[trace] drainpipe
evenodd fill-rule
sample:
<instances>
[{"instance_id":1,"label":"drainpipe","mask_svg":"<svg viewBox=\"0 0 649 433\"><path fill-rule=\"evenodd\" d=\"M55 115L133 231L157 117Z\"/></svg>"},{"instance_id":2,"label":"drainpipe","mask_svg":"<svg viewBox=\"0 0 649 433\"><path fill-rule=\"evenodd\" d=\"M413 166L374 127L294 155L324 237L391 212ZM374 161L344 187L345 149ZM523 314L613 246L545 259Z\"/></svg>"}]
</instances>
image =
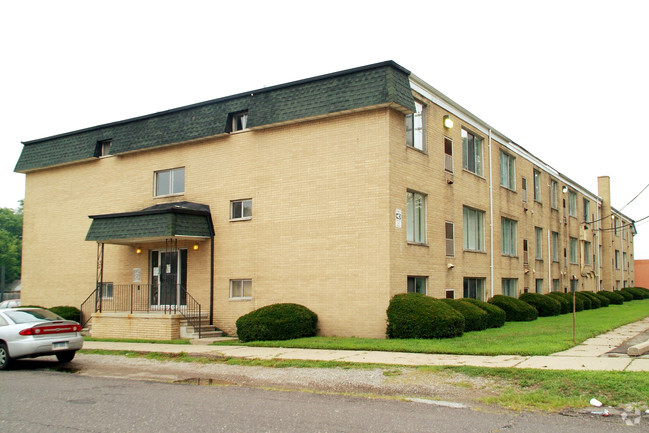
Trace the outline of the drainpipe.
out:
<instances>
[{"instance_id":1,"label":"drainpipe","mask_svg":"<svg viewBox=\"0 0 649 433\"><path fill-rule=\"evenodd\" d=\"M598 202L597 205L597 219L596 226L597 224L596 230L594 226L596 243L595 248L597 248L597 261L596 266L595 275L597 279L597 290L598 292L602 290L601 284L600 269L601 264L600 243L600 232L601 224L600 217L601 219L600 212L600 207Z\"/></svg>"},{"instance_id":2,"label":"drainpipe","mask_svg":"<svg viewBox=\"0 0 649 433\"><path fill-rule=\"evenodd\" d=\"M552 250L551 241L551 229L547 229L547 237L548 259L548 292L552 292L552 276L551 272L552 262L552 253L551 248Z\"/></svg>"},{"instance_id":3,"label":"drainpipe","mask_svg":"<svg viewBox=\"0 0 649 433\"><path fill-rule=\"evenodd\" d=\"M492 158L492 153L491 149L492 145L492 131L493 130L489 129L488 139L489 161L489 169L490 173L489 178L489 191L490 213L490 287L491 297L495 296L494 295L494 243L493 204L493 181Z\"/></svg>"},{"instance_id":4,"label":"drainpipe","mask_svg":"<svg viewBox=\"0 0 649 433\"><path fill-rule=\"evenodd\" d=\"M624 234L623 236L624 228L624 222L621 217L620 220L620 253L621 257L620 257L622 264L621 269L622 267L622 276L621 283L622 281L622 286L625 287L624 282L624 277L625 273L624 270L625 266L624 253Z\"/></svg>"},{"instance_id":5,"label":"drainpipe","mask_svg":"<svg viewBox=\"0 0 649 433\"><path fill-rule=\"evenodd\" d=\"M210 243L210 312L209 316L210 320L210 325L213 325L213 321L214 317L213 318L214 295L214 236L211 236Z\"/></svg>"}]
</instances>

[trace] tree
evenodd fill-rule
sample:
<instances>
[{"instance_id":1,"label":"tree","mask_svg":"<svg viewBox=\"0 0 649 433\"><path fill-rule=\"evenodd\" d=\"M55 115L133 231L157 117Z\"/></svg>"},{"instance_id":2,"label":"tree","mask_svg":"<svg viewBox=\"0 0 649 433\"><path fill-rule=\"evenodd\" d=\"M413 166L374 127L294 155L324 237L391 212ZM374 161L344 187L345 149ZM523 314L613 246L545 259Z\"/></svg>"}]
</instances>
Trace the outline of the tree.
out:
<instances>
[{"instance_id":1,"label":"tree","mask_svg":"<svg viewBox=\"0 0 649 433\"><path fill-rule=\"evenodd\" d=\"M22 234L22 200L18 209L0 208L0 266L5 265L5 282L10 282L16 279L20 278L21 268Z\"/></svg>"}]
</instances>

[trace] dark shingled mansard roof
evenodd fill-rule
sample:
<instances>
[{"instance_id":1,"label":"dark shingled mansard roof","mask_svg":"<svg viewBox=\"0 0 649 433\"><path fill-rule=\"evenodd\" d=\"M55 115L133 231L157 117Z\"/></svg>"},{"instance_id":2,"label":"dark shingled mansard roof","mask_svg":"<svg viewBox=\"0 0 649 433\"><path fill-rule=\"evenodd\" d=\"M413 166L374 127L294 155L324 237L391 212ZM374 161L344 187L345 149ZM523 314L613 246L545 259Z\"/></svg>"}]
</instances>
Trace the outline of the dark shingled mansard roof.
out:
<instances>
[{"instance_id":1,"label":"dark shingled mansard roof","mask_svg":"<svg viewBox=\"0 0 649 433\"><path fill-rule=\"evenodd\" d=\"M205 205L187 202L178 202L158 205L134 212L119 213L89 216L93 220L85 240L109 243L131 243L136 241L157 240L177 237L203 239L213 237L214 231L209 206Z\"/></svg>"},{"instance_id":2,"label":"dark shingled mansard roof","mask_svg":"<svg viewBox=\"0 0 649 433\"><path fill-rule=\"evenodd\" d=\"M410 72L392 61L388 61L375 64L239 94L140 117L97 126L50 137L24 142L23 150L15 168L17 173L96 158L97 142L111 139L110 153L114 155L153 148L228 133L228 118L234 112L248 111L247 127L251 129L328 115L334 113L360 109L366 107L391 105L404 112L413 112L415 108L409 81Z\"/></svg>"}]
</instances>

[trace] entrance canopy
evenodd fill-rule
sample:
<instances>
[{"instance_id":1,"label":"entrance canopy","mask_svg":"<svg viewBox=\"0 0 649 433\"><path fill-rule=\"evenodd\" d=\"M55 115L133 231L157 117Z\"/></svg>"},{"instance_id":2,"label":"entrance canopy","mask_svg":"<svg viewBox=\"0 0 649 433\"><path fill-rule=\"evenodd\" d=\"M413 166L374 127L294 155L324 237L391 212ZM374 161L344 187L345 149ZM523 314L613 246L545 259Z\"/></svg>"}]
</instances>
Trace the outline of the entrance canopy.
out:
<instances>
[{"instance_id":1,"label":"entrance canopy","mask_svg":"<svg viewBox=\"0 0 649 433\"><path fill-rule=\"evenodd\" d=\"M86 241L96 241L101 243L120 244L129 244L160 241L171 239L200 240L208 239L214 237L214 230L209 205L187 202L177 202L157 205L139 211L88 216L93 220L86 237Z\"/></svg>"}]
</instances>

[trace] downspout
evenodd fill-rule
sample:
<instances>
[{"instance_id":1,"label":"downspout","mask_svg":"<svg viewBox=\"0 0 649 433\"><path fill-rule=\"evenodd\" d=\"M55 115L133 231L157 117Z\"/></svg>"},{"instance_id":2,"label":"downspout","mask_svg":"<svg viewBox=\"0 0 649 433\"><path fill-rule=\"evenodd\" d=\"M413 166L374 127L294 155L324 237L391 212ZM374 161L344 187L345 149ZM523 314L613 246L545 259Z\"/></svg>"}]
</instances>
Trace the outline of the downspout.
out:
<instances>
[{"instance_id":1,"label":"downspout","mask_svg":"<svg viewBox=\"0 0 649 433\"><path fill-rule=\"evenodd\" d=\"M209 320L210 318L209 324L212 325L214 324L213 320L214 320L213 314L214 308L214 251L214 235L212 235L210 239L210 309Z\"/></svg>"},{"instance_id":2,"label":"downspout","mask_svg":"<svg viewBox=\"0 0 649 433\"><path fill-rule=\"evenodd\" d=\"M549 228L547 231L547 237L548 259L548 292L552 292L552 276L551 272L552 262L552 256L551 235L551 231Z\"/></svg>"},{"instance_id":3,"label":"downspout","mask_svg":"<svg viewBox=\"0 0 649 433\"><path fill-rule=\"evenodd\" d=\"M597 252L596 257L597 255L597 261L595 274L597 279L597 290L598 292L602 290L601 283L600 268L601 270L601 262L600 233L601 224L600 217L600 207L598 202L597 211L597 226L595 230L596 244Z\"/></svg>"},{"instance_id":4,"label":"downspout","mask_svg":"<svg viewBox=\"0 0 649 433\"><path fill-rule=\"evenodd\" d=\"M621 269L622 267L622 276L621 280L623 288L626 287L624 281L625 272L624 271L625 266L624 253L624 219L623 221L621 217L620 220L620 253L621 257L620 257L622 264Z\"/></svg>"},{"instance_id":5,"label":"downspout","mask_svg":"<svg viewBox=\"0 0 649 433\"><path fill-rule=\"evenodd\" d=\"M488 141L489 159L489 169L490 173L489 178L489 192L490 214L490 288L491 296L493 299L494 293L494 235L493 212L494 212L493 205L493 181L492 158L492 131L493 130L489 129Z\"/></svg>"}]
</instances>

